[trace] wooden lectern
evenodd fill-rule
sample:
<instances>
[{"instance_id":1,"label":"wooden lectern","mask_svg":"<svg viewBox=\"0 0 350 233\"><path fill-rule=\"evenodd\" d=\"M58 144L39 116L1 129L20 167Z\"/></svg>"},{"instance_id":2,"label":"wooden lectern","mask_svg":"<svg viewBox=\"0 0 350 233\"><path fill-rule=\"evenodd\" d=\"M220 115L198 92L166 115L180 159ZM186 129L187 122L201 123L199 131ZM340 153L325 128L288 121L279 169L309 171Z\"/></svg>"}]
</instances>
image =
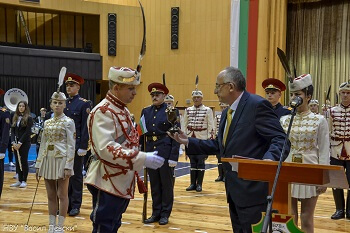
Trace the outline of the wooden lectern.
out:
<instances>
[{"instance_id":1,"label":"wooden lectern","mask_svg":"<svg viewBox=\"0 0 350 233\"><path fill-rule=\"evenodd\" d=\"M273 202L273 209L278 210L280 214L291 214L290 199L290 184L293 183L313 185L336 188L346 189L350 188L345 175L344 168L340 166L327 165L307 164L283 162L280 173ZM248 180L261 181L269 182L270 195L278 165L278 161L255 160L249 159L225 158L221 158L222 162L229 162L234 165L232 166L237 168L238 177Z\"/></svg>"}]
</instances>

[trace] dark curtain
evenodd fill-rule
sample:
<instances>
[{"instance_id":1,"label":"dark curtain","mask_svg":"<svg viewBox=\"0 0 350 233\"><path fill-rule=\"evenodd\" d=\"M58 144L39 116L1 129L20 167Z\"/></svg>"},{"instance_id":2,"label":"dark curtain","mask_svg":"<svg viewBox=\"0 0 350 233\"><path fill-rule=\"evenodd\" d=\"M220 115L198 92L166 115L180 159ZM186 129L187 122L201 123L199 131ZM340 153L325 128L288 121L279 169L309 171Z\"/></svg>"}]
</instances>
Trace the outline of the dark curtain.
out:
<instances>
[{"instance_id":1,"label":"dark curtain","mask_svg":"<svg viewBox=\"0 0 350 233\"><path fill-rule=\"evenodd\" d=\"M27 94L28 98L29 105L31 112L38 116L40 108L44 107L50 110L49 101L53 92L57 90L57 84L58 78L40 78L24 77L4 76L0 76L0 86L5 92L12 88L18 88L22 90ZM81 87L79 92L80 96L84 98L92 101L95 106L96 88L96 80L85 80L85 83ZM4 99L2 96L0 99L0 106L4 106ZM63 85L60 90L66 94L65 85Z\"/></svg>"},{"instance_id":2,"label":"dark curtain","mask_svg":"<svg viewBox=\"0 0 350 233\"><path fill-rule=\"evenodd\" d=\"M323 105L329 86L331 86L331 92L330 97L332 106L336 101L336 96L340 84L348 80L350 75L350 0L321 0L317 1L301 0L289 0L287 20L287 56L289 57L290 63L295 64L298 75L305 73L310 73L312 77L314 86L314 98L319 100Z\"/></svg>"}]
</instances>

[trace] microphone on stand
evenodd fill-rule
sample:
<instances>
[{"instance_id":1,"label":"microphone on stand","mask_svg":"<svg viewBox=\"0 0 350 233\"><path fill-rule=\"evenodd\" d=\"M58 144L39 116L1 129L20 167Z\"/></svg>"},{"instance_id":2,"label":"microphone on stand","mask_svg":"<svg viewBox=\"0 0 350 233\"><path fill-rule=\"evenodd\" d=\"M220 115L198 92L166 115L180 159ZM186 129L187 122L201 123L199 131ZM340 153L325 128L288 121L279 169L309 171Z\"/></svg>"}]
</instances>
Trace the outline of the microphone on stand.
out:
<instances>
[{"instance_id":1,"label":"microphone on stand","mask_svg":"<svg viewBox=\"0 0 350 233\"><path fill-rule=\"evenodd\" d=\"M291 100L290 105L292 108L296 108L302 104L303 103L303 99L301 97L297 96Z\"/></svg>"},{"instance_id":2,"label":"microphone on stand","mask_svg":"<svg viewBox=\"0 0 350 233\"><path fill-rule=\"evenodd\" d=\"M301 97L297 96L291 100L290 105L293 108L291 114L291 119L289 123L285 139L283 145L275 177L271 193L272 194L267 197L267 203L268 201L265 217L263 221L263 225L261 231L261 233L267 233L269 227L269 232L271 233L273 232L272 227L272 207L276 189L280 173L282 166L283 161L286 159L285 154L285 152L288 146L290 146L289 137L294 118L296 114L297 109L295 109L303 103L303 99Z\"/></svg>"}]
</instances>

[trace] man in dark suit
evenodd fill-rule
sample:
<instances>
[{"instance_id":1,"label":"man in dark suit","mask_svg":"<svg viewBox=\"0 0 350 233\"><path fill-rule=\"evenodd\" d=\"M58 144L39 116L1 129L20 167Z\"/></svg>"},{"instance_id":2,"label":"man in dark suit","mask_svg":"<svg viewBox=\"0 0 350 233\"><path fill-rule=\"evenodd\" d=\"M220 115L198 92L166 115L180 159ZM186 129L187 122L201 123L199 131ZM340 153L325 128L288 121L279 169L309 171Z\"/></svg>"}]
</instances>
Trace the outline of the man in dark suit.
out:
<instances>
[{"instance_id":1,"label":"man in dark suit","mask_svg":"<svg viewBox=\"0 0 350 233\"><path fill-rule=\"evenodd\" d=\"M9 141L10 118L10 113L4 108L0 107L0 156L0 197L1 199L2 187L3 189L4 173L4 160L5 154ZM0 96L4 95L5 93L0 87Z\"/></svg>"},{"instance_id":2,"label":"man in dark suit","mask_svg":"<svg viewBox=\"0 0 350 233\"><path fill-rule=\"evenodd\" d=\"M189 138L182 132L179 134L175 132L174 138L179 142L187 145L187 153L199 153L213 154L220 153L220 157L230 157L237 155L262 160L279 160L284 141L286 136L273 109L271 104L265 99L259 96L248 93L245 89L247 83L240 70L232 67L228 67L220 72L216 80L215 94L217 94L220 102L229 104L229 107L223 111L221 119L217 138L212 140L201 140L194 138ZM261 212L266 211L268 190L268 183L254 181L244 180L238 177L237 172L229 163L223 163L226 177L225 184L233 231L242 233L251 232L251 224L256 224L261 218ZM289 152L289 143L285 155L286 157Z\"/></svg>"},{"instance_id":3,"label":"man in dark suit","mask_svg":"<svg viewBox=\"0 0 350 233\"><path fill-rule=\"evenodd\" d=\"M172 210L174 198L174 181L173 177L174 173L174 169L177 164L179 153L179 143L168 136L166 132L173 126L168 122L166 112L167 106L164 102L165 97L169 91L165 85L158 83L151 83L148 87L152 100L153 105L147 107L142 110L141 115L144 120L147 131L140 138L141 150L147 152L158 151L158 155L164 158L165 160L164 164L159 169L153 169L149 168L147 169L150 179L152 202L152 216L143 222L147 224L159 221L159 225L167 225ZM179 116L178 111L176 116Z\"/></svg>"},{"instance_id":4,"label":"man in dark suit","mask_svg":"<svg viewBox=\"0 0 350 233\"><path fill-rule=\"evenodd\" d=\"M71 73L67 73L64 79L66 86L66 90L69 97L66 101L66 107L64 110L65 115L69 117L74 120L75 125L76 129L76 136L75 134L76 142L76 154L74 160L74 175L70 177L68 194L69 198L69 207L68 205L69 216L75 216L80 213L80 209L82 202L83 178L83 163L84 157L87 153L89 136L88 137L87 120L88 116L90 112L90 101L79 96L80 86L84 83L84 79L78 75Z\"/></svg>"}]
</instances>

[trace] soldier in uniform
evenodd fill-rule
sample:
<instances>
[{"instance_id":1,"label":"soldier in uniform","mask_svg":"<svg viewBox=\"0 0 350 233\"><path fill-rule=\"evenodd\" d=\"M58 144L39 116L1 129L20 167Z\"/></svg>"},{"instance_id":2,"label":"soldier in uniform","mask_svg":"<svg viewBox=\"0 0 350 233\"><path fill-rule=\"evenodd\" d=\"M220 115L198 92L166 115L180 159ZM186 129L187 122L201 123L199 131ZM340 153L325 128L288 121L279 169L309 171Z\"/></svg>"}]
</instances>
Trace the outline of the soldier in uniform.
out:
<instances>
[{"instance_id":1,"label":"soldier in uniform","mask_svg":"<svg viewBox=\"0 0 350 233\"><path fill-rule=\"evenodd\" d=\"M165 160L154 152L147 153L139 151L139 136L136 129L133 127L130 113L126 105L132 102L136 93L136 87L140 82L140 73L130 68L122 67L111 67L109 73L109 90L105 98L96 106L92 110L88 118L89 132L91 143L92 159L85 182L92 195L93 208L90 218L93 223L93 233L99 232L108 233L117 232L121 224L122 214L125 212L130 200L134 198L135 182L136 177L140 192L146 192L143 182L139 177L138 172L144 166L154 169L161 167Z\"/></svg>"},{"instance_id":2,"label":"soldier in uniform","mask_svg":"<svg viewBox=\"0 0 350 233\"><path fill-rule=\"evenodd\" d=\"M319 114L319 104L318 100L314 99L312 99L311 101L310 99L309 105L310 111L316 114Z\"/></svg>"},{"instance_id":3,"label":"soldier in uniform","mask_svg":"<svg viewBox=\"0 0 350 233\"><path fill-rule=\"evenodd\" d=\"M76 152L74 160L74 175L70 178L69 185L69 204L68 208L69 216L75 216L80 213L80 209L82 202L83 178L82 169L83 171L83 163L84 157L87 153L89 136L88 137L87 120L88 115L90 112L90 105L89 101L79 96L80 86L84 83L84 79L78 75L71 73L67 73L64 79L66 86L66 90L69 97L66 101L66 107L64 110L65 115L69 117L74 120L75 125L76 129L76 144L75 148Z\"/></svg>"},{"instance_id":4,"label":"soldier in uniform","mask_svg":"<svg viewBox=\"0 0 350 233\"><path fill-rule=\"evenodd\" d=\"M262 86L265 90L266 95L266 99L271 103L273 108L275 112L279 118L282 116L290 114L292 109L288 107L281 105L280 100L282 93L282 92L286 90L286 87L284 83L277 79L273 78L267 78L269 79L265 79L262 83Z\"/></svg>"},{"instance_id":5,"label":"soldier in uniform","mask_svg":"<svg viewBox=\"0 0 350 233\"><path fill-rule=\"evenodd\" d=\"M196 88L192 93L192 97L194 105L185 109L183 120L184 118L184 127L185 131L188 136L200 139L207 139L214 138L215 124L212 109L202 104L203 96L203 92ZM205 160L207 159L207 155L192 155L188 154L190 161L191 166L190 171L190 177L191 185L185 190L187 191L196 190L197 192L201 192L205 169Z\"/></svg>"},{"instance_id":6,"label":"soldier in uniform","mask_svg":"<svg viewBox=\"0 0 350 233\"><path fill-rule=\"evenodd\" d=\"M348 182L350 185L350 81L342 83L339 88L339 93L341 100L341 104L333 107L330 110L330 133L331 159L330 161L331 165L336 165L343 166L345 170ZM345 218L350 219L350 191L348 188L346 203L346 213L345 210L345 206L344 193L343 189L333 189L333 195L335 203L336 208L336 212L330 217L333 219L338 219Z\"/></svg>"},{"instance_id":7,"label":"soldier in uniform","mask_svg":"<svg viewBox=\"0 0 350 233\"><path fill-rule=\"evenodd\" d=\"M225 181L225 177L224 170L221 160L221 158L219 152L216 156L218 160L218 171L219 175L218 176L216 180L215 178L215 182ZM226 109L228 106L227 104L220 102L220 105L221 113L220 113L215 116L216 128L215 136L217 137L218 136L219 128L221 117L222 111Z\"/></svg>"},{"instance_id":8,"label":"soldier in uniform","mask_svg":"<svg viewBox=\"0 0 350 233\"><path fill-rule=\"evenodd\" d=\"M4 108L0 107L1 111L0 112L0 158L0 199L1 197L4 179L4 159L6 150L8 146L9 140L10 120L10 113ZM0 87L0 96L4 95L6 93Z\"/></svg>"},{"instance_id":9,"label":"soldier in uniform","mask_svg":"<svg viewBox=\"0 0 350 233\"><path fill-rule=\"evenodd\" d=\"M164 102L165 97L169 91L165 85L158 83L151 83L148 87L152 100L152 105L143 109L141 115L145 120L147 132L140 137L140 142L142 150L147 151L158 151L158 154L162 156L165 160L164 165L158 169L148 169L150 180L152 200L152 216L144 221L146 223L152 223L158 221L161 226L167 224L171 213L174 199L174 194L173 185L174 181L173 177L174 173L174 169L177 164L179 153L179 143L174 140L167 135L167 131L172 125L168 122L166 113L165 111L168 107ZM178 111L177 114L179 116Z\"/></svg>"},{"instance_id":10,"label":"soldier in uniform","mask_svg":"<svg viewBox=\"0 0 350 233\"><path fill-rule=\"evenodd\" d=\"M174 99L173 95L168 94L168 95L165 96L164 102L169 106L174 106Z\"/></svg>"}]
</instances>

